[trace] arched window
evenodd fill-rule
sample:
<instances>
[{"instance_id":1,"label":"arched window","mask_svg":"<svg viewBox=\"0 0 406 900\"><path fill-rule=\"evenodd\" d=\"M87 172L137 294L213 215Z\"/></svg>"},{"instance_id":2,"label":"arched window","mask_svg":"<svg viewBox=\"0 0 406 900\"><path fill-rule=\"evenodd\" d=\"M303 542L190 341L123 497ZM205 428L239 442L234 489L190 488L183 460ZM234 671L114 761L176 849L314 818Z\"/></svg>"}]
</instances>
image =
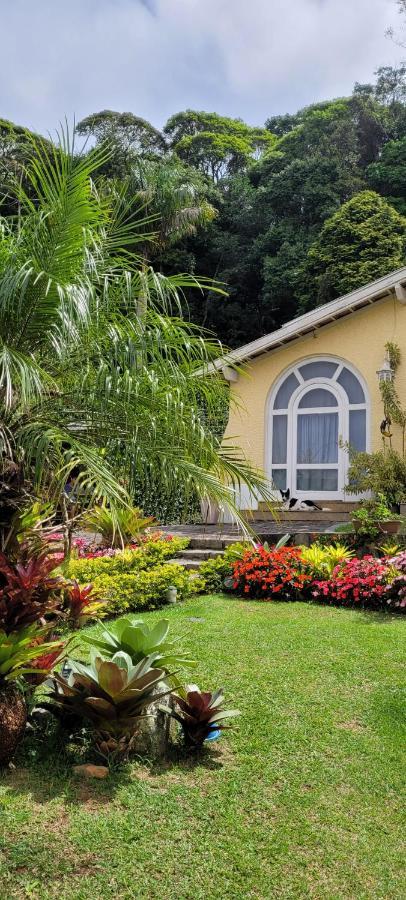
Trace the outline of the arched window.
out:
<instances>
[{"instance_id":1,"label":"arched window","mask_svg":"<svg viewBox=\"0 0 406 900\"><path fill-rule=\"evenodd\" d=\"M318 358L299 363L286 372L277 382L270 395L267 465L275 487L285 489L289 487L292 495L304 498L343 498L348 464L348 454L343 445L348 444L357 451L367 450L367 420L368 404L366 389L360 378L348 363L330 358Z\"/></svg>"}]
</instances>

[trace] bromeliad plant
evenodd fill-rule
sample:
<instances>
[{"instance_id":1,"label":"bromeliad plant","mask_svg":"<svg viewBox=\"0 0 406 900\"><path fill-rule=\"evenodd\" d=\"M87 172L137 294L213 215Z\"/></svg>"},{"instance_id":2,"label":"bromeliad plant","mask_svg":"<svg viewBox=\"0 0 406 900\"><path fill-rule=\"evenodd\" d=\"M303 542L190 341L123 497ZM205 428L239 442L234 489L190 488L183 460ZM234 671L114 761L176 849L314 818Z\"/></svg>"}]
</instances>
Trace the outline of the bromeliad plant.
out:
<instances>
[{"instance_id":1,"label":"bromeliad plant","mask_svg":"<svg viewBox=\"0 0 406 900\"><path fill-rule=\"evenodd\" d=\"M67 617L70 624L75 628L79 628L85 623L87 619L97 616L100 618L106 614L105 605L104 601L98 600L97 595L92 584L80 585L74 578L66 584L65 594L67 609Z\"/></svg>"},{"instance_id":2,"label":"bromeliad plant","mask_svg":"<svg viewBox=\"0 0 406 900\"><path fill-rule=\"evenodd\" d=\"M100 638L84 635L82 640L112 659L116 653L122 652L128 655L135 666L143 659L147 657L151 660L151 667L162 669L168 675L171 671L180 669L187 670L194 669L197 664L178 648L176 641L168 639L169 627L169 621L165 619L161 620L154 626L150 628L141 620L133 620L126 617L122 617L113 622L108 629L104 629Z\"/></svg>"},{"instance_id":3,"label":"bromeliad plant","mask_svg":"<svg viewBox=\"0 0 406 900\"><path fill-rule=\"evenodd\" d=\"M113 511L104 504L95 507L86 513L83 517L82 523L85 528L101 535L104 547L121 549L131 543L138 542L155 521L153 517L146 517L139 508L120 508Z\"/></svg>"},{"instance_id":4,"label":"bromeliad plant","mask_svg":"<svg viewBox=\"0 0 406 900\"><path fill-rule=\"evenodd\" d=\"M91 655L91 664L87 665L71 660L66 661L71 671L67 679L58 674L54 675L50 699L51 705L65 715L79 717L91 725L94 745L98 754L108 761L125 759L132 749L142 718L145 717L147 706L171 692L165 684L160 691L157 686L166 678L166 672L162 669L154 666L155 660L154 655L142 659L138 664L134 665L129 655L123 652L114 653L111 658L104 658L95 651Z\"/></svg>"},{"instance_id":5,"label":"bromeliad plant","mask_svg":"<svg viewBox=\"0 0 406 900\"><path fill-rule=\"evenodd\" d=\"M54 617L61 613L62 605L62 599L61 594L64 583L63 579L56 575L52 575L58 564L46 551L41 551L39 555L28 558L24 553L16 563L11 562L4 554L0 554L0 574L3 580L3 584L0 588L0 625L6 632L10 632L30 624L37 622L44 624L46 617Z\"/></svg>"},{"instance_id":6,"label":"bromeliad plant","mask_svg":"<svg viewBox=\"0 0 406 900\"><path fill-rule=\"evenodd\" d=\"M175 707L161 706L161 710L165 712L177 721L180 725L182 730L184 743L187 749L201 749L205 741L209 740L214 733L224 731L228 726L224 725L225 720L239 715L240 711L236 709L226 710L222 707L224 699L223 688L213 693L201 691L196 687L182 695L174 695Z\"/></svg>"}]
</instances>

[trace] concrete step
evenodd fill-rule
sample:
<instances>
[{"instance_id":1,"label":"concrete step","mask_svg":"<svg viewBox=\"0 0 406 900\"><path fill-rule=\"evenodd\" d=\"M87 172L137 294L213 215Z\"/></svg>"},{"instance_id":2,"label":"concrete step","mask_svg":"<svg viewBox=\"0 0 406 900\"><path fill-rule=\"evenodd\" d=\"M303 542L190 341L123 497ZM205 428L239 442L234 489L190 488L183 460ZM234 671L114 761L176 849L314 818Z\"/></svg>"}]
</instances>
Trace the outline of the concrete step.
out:
<instances>
[{"instance_id":1,"label":"concrete step","mask_svg":"<svg viewBox=\"0 0 406 900\"><path fill-rule=\"evenodd\" d=\"M321 500L314 501L317 505L329 510L336 512L352 512L359 507L359 502L355 501ZM258 509L262 511L270 512L269 508L265 502L260 502L258 505ZM280 512L289 512L289 510L282 510L281 508Z\"/></svg>"},{"instance_id":2,"label":"concrete step","mask_svg":"<svg viewBox=\"0 0 406 900\"><path fill-rule=\"evenodd\" d=\"M279 512L276 520L270 511L258 510L251 513L251 521L257 525L259 522L274 521L278 524L293 524L297 522L306 523L326 522L331 521L335 523L350 521L350 513L333 510L324 510L320 511L316 510L307 512L303 511L283 511Z\"/></svg>"}]
</instances>

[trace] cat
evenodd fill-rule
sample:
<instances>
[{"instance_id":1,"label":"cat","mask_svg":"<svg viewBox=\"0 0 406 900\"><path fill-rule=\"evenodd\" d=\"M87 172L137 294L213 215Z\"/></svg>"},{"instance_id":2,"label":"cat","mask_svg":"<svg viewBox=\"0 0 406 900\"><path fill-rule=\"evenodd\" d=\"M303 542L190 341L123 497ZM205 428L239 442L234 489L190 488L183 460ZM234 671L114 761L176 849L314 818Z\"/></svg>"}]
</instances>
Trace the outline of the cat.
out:
<instances>
[{"instance_id":1,"label":"cat","mask_svg":"<svg viewBox=\"0 0 406 900\"><path fill-rule=\"evenodd\" d=\"M283 509L291 511L328 511L328 508L322 507L318 505L313 501L309 500L303 500L296 498L290 498L290 489L284 490L281 489L280 492L282 497Z\"/></svg>"}]
</instances>

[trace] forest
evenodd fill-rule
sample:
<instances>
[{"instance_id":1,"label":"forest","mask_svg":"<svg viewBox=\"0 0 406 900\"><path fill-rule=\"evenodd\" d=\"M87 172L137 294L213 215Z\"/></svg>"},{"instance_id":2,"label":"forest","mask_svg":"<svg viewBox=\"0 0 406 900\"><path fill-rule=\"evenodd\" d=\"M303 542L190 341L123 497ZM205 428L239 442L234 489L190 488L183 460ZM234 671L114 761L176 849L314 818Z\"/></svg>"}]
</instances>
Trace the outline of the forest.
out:
<instances>
[{"instance_id":1,"label":"forest","mask_svg":"<svg viewBox=\"0 0 406 900\"><path fill-rule=\"evenodd\" d=\"M406 264L406 64L396 68L380 67L372 84L355 84L352 96L319 102L291 114L270 116L261 128L211 112L187 110L172 115L161 131L135 113L104 110L91 114L76 124L75 147L80 158L96 146L108 146L97 190L118 196L134 226L139 220L142 239L132 248L142 262L168 275L190 272L205 289L185 289L183 314L215 335L227 346L235 347L275 329L289 319ZM0 120L0 212L4 217L19 215L7 183L17 175L24 183L26 162L32 151L31 134L23 125ZM222 291L209 289L214 282Z\"/></svg>"}]
</instances>

